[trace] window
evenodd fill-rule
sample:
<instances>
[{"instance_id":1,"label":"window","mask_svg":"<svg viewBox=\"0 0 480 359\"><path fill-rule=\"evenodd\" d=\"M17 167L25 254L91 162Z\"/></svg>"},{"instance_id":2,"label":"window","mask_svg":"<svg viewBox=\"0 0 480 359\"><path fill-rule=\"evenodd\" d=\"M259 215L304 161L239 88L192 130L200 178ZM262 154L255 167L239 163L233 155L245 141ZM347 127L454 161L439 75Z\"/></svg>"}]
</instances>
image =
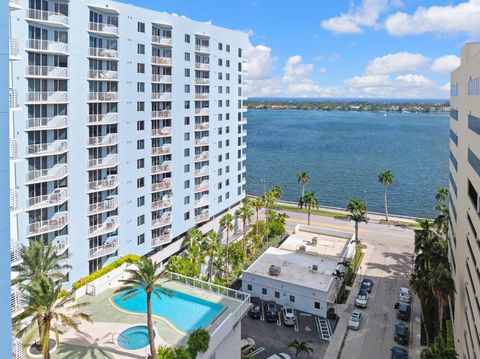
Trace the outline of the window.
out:
<instances>
[{"instance_id":1,"label":"window","mask_svg":"<svg viewBox=\"0 0 480 359\"><path fill-rule=\"evenodd\" d=\"M137 181L137 188L141 188L144 187L145 181L143 176L142 178L138 178Z\"/></svg>"},{"instance_id":2,"label":"window","mask_svg":"<svg viewBox=\"0 0 480 359\"><path fill-rule=\"evenodd\" d=\"M238 57L242 57L242 49L240 48L238 48Z\"/></svg>"},{"instance_id":3,"label":"window","mask_svg":"<svg viewBox=\"0 0 480 359\"><path fill-rule=\"evenodd\" d=\"M141 245L145 243L145 235L143 234L139 235L137 237L137 245Z\"/></svg>"},{"instance_id":4,"label":"window","mask_svg":"<svg viewBox=\"0 0 480 359\"><path fill-rule=\"evenodd\" d=\"M184 91L185 89L185 93L190 93L190 85L186 84L185 83Z\"/></svg>"},{"instance_id":5,"label":"window","mask_svg":"<svg viewBox=\"0 0 480 359\"><path fill-rule=\"evenodd\" d=\"M218 93L221 94L222 94L223 89L222 86L219 86L218 89Z\"/></svg>"},{"instance_id":6,"label":"window","mask_svg":"<svg viewBox=\"0 0 480 359\"><path fill-rule=\"evenodd\" d=\"M295 303L295 296L291 295L289 297L289 301L293 303L294 301Z\"/></svg>"},{"instance_id":7,"label":"window","mask_svg":"<svg viewBox=\"0 0 480 359\"><path fill-rule=\"evenodd\" d=\"M222 195L218 196L218 203L221 203L222 201L222 196L220 196Z\"/></svg>"},{"instance_id":8,"label":"window","mask_svg":"<svg viewBox=\"0 0 480 359\"><path fill-rule=\"evenodd\" d=\"M187 164L185 165L184 166L184 173L189 173L190 171L190 166L191 165Z\"/></svg>"},{"instance_id":9,"label":"window","mask_svg":"<svg viewBox=\"0 0 480 359\"><path fill-rule=\"evenodd\" d=\"M143 82L137 82L137 92L145 92L145 83Z\"/></svg>"},{"instance_id":10,"label":"window","mask_svg":"<svg viewBox=\"0 0 480 359\"><path fill-rule=\"evenodd\" d=\"M145 103L143 102L137 102L137 111L144 111L145 107Z\"/></svg>"},{"instance_id":11,"label":"window","mask_svg":"<svg viewBox=\"0 0 480 359\"><path fill-rule=\"evenodd\" d=\"M137 159L137 169L141 169L144 168L144 164L145 160L143 158L141 159Z\"/></svg>"},{"instance_id":12,"label":"window","mask_svg":"<svg viewBox=\"0 0 480 359\"><path fill-rule=\"evenodd\" d=\"M185 77L190 77L190 69L186 68L185 69L184 71Z\"/></svg>"},{"instance_id":13,"label":"window","mask_svg":"<svg viewBox=\"0 0 480 359\"><path fill-rule=\"evenodd\" d=\"M186 109L190 109L190 101L184 101L184 108Z\"/></svg>"},{"instance_id":14,"label":"window","mask_svg":"<svg viewBox=\"0 0 480 359\"><path fill-rule=\"evenodd\" d=\"M276 290L274 294L275 298L280 298L280 293L277 291Z\"/></svg>"},{"instance_id":15,"label":"window","mask_svg":"<svg viewBox=\"0 0 480 359\"><path fill-rule=\"evenodd\" d=\"M218 143L218 147L220 150L223 146L223 145L222 141L219 141Z\"/></svg>"},{"instance_id":16,"label":"window","mask_svg":"<svg viewBox=\"0 0 480 359\"><path fill-rule=\"evenodd\" d=\"M228 60L226 60L226 67L230 67L230 61Z\"/></svg>"},{"instance_id":17,"label":"window","mask_svg":"<svg viewBox=\"0 0 480 359\"><path fill-rule=\"evenodd\" d=\"M220 57L218 60L218 66L223 66L223 61Z\"/></svg>"},{"instance_id":18,"label":"window","mask_svg":"<svg viewBox=\"0 0 480 359\"><path fill-rule=\"evenodd\" d=\"M139 197L137 199L137 207L141 207L144 206L145 202L145 197L143 196Z\"/></svg>"},{"instance_id":19,"label":"window","mask_svg":"<svg viewBox=\"0 0 480 359\"><path fill-rule=\"evenodd\" d=\"M227 44L226 47L226 52L230 52L230 45Z\"/></svg>"},{"instance_id":20,"label":"window","mask_svg":"<svg viewBox=\"0 0 480 359\"><path fill-rule=\"evenodd\" d=\"M221 127L219 127L217 131L218 131L218 135L222 135L222 132L223 128Z\"/></svg>"},{"instance_id":21,"label":"window","mask_svg":"<svg viewBox=\"0 0 480 359\"><path fill-rule=\"evenodd\" d=\"M145 73L145 64L141 63L137 63L137 73L143 73L141 74Z\"/></svg>"},{"instance_id":22,"label":"window","mask_svg":"<svg viewBox=\"0 0 480 359\"><path fill-rule=\"evenodd\" d=\"M137 130L139 131L143 131L144 129L144 121L137 121Z\"/></svg>"},{"instance_id":23,"label":"window","mask_svg":"<svg viewBox=\"0 0 480 359\"><path fill-rule=\"evenodd\" d=\"M190 182L189 180L185 180L184 183L184 189L188 189L190 186Z\"/></svg>"},{"instance_id":24,"label":"window","mask_svg":"<svg viewBox=\"0 0 480 359\"><path fill-rule=\"evenodd\" d=\"M143 33L145 33L145 23L141 22L138 22L137 25L137 31Z\"/></svg>"},{"instance_id":25,"label":"window","mask_svg":"<svg viewBox=\"0 0 480 359\"><path fill-rule=\"evenodd\" d=\"M266 288L262 288L262 295L267 295L267 289Z\"/></svg>"},{"instance_id":26,"label":"window","mask_svg":"<svg viewBox=\"0 0 480 359\"><path fill-rule=\"evenodd\" d=\"M314 305L315 309L320 309L320 303L318 302L314 302Z\"/></svg>"},{"instance_id":27,"label":"window","mask_svg":"<svg viewBox=\"0 0 480 359\"><path fill-rule=\"evenodd\" d=\"M144 224L145 222L145 216L143 215L139 216L137 218L137 226L140 226Z\"/></svg>"},{"instance_id":28,"label":"window","mask_svg":"<svg viewBox=\"0 0 480 359\"><path fill-rule=\"evenodd\" d=\"M225 199L229 199L230 194L228 191L225 195Z\"/></svg>"},{"instance_id":29,"label":"window","mask_svg":"<svg viewBox=\"0 0 480 359\"><path fill-rule=\"evenodd\" d=\"M223 100L218 100L218 107L222 107L223 102L221 101Z\"/></svg>"},{"instance_id":30,"label":"window","mask_svg":"<svg viewBox=\"0 0 480 359\"><path fill-rule=\"evenodd\" d=\"M247 289L248 291L252 291L252 285L251 284L247 284Z\"/></svg>"},{"instance_id":31,"label":"window","mask_svg":"<svg viewBox=\"0 0 480 359\"><path fill-rule=\"evenodd\" d=\"M185 149L184 150L184 157L189 157L190 155L190 150L191 149L187 148Z\"/></svg>"},{"instance_id":32,"label":"window","mask_svg":"<svg viewBox=\"0 0 480 359\"><path fill-rule=\"evenodd\" d=\"M140 54L145 54L145 45L143 44L137 44L137 53Z\"/></svg>"},{"instance_id":33,"label":"window","mask_svg":"<svg viewBox=\"0 0 480 359\"><path fill-rule=\"evenodd\" d=\"M186 221L190 219L190 212L185 212L184 215L184 220Z\"/></svg>"},{"instance_id":34,"label":"window","mask_svg":"<svg viewBox=\"0 0 480 359\"><path fill-rule=\"evenodd\" d=\"M219 168L217 171L218 176L221 176L222 174L222 168ZM222 188L221 183L218 184L219 189L220 189Z\"/></svg>"},{"instance_id":35,"label":"window","mask_svg":"<svg viewBox=\"0 0 480 359\"><path fill-rule=\"evenodd\" d=\"M229 182L230 183L228 178L227 180L226 178L225 185L225 186L229 186ZM227 167L228 167L228 166L227 165Z\"/></svg>"},{"instance_id":36,"label":"window","mask_svg":"<svg viewBox=\"0 0 480 359\"><path fill-rule=\"evenodd\" d=\"M184 117L184 125L189 125L190 123L190 118L188 117Z\"/></svg>"},{"instance_id":37,"label":"window","mask_svg":"<svg viewBox=\"0 0 480 359\"><path fill-rule=\"evenodd\" d=\"M229 81L230 81L230 74L228 73L226 73L226 80ZM227 93L229 93L228 91Z\"/></svg>"},{"instance_id":38,"label":"window","mask_svg":"<svg viewBox=\"0 0 480 359\"><path fill-rule=\"evenodd\" d=\"M218 79L221 80L222 80L222 74L220 71L218 74Z\"/></svg>"},{"instance_id":39,"label":"window","mask_svg":"<svg viewBox=\"0 0 480 359\"><path fill-rule=\"evenodd\" d=\"M145 141L143 140L137 140L137 150L143 150L144 148Z\"/></svg>"},{"instance_id":40,"label":"window","mask_svg":"<svg viewBox=\"0 0 480 359\"><path fill-rule=\"evenodd\" d=\"M223 44L222 43L218 43L218 50L220 50L220 52L223 48Z\"/></svg>"},{"instance_id":41,"label":"window","mask_svg":"<svg viewBox=\"0 0 480 359\"><path fill-rule=\"evenodd\" d=\"M190 43L190 35L189 34L185 34L185 43Z\"/></svg>"},{"instance_id":42,"label":"window","mask_svg":"<svg viewBox=\"0 0 480 359\"><path fill-rule=\"evenodd\" d=\"M190 61L190 53L186 52L185 53L184 55L185 61Z\"/></svg>"},{"instance_id":43,"label":"window","mask_svg":"<svg viewBox=\"0 0 480 359\"><path fill-rule=\"evenodd\" d=\"M190 196L185 196L184 199L184 205L188 205L190 202Z\"/></svg>"},{"instance_id":44,"label":"window","mask_svg":"<svg viewBox=\"0 0 480 359\"><path fill-rule=\"evenodd\" d=\"M186 132L185 134L184 132L184 141L189 141L190 139L190 133Z\"/></svg>"}]
</instances>

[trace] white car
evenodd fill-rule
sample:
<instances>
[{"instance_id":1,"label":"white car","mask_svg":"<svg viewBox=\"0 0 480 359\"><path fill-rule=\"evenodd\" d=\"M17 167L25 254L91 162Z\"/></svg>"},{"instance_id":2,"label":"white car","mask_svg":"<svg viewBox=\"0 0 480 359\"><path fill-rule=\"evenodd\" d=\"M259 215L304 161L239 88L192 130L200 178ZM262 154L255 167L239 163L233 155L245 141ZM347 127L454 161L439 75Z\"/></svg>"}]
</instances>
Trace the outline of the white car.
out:
<instances>
[{"instance_id":1,"label":"white car","mask_svg":"<svg viewBox=\"0 0 480 359\"><path fill-rule=\"evenodd\" d=\"M360 310L354 309L349 320L348 325L349 328L354 330L358 330L359 329L362 318L362 314Z\"/></svg>"},{"instance_id":2,"label":"white car","mask_svg":"<svg viewBox=\"0 0 480 359\"><path fill-rule=\"evenodd\" d=\"M246 355L248 354L254 350L256 346L255 341L251 338L247 338L245 339L241 339L241 343L240 341L241 347L241 353L242 355Z\"/></svg>"},{"instance_id":3,"label":"white car","mask_svg":"<svg viewBox=\"0 0 480 359\"><path fill-rule=\"evenodd\" d=\"M282 309L283 320L284 324L288 326L292 326L295 325L296 320L293 308L285 307Z\"/></svg>"},{"instance_id":4,"label":"white car","mask_svg":"<svg viewBox=\"0 0 480 359\"><path fill-rule=\"evenodd\" d=\"M401 287L399 291L399 301L401 302L410 303L411 301L411 295L410 290L409 288Z\"/></svg>"},{"instance_id":5,"label":"white car","mask_svg":"<svg viewBox=\"0 0 480 359\"><path fill-rule=\"evenodd\" d=\"M280 354L275 354L271 356L270 356L266 359L291 359L290 355L289 355L285 353L278 353Z\"/></svg>"},{"instance_id":6,"label":"white car","mask_svg":"<svg viewBox=\"0 0 480 359\"><path fill-rule=\"evenodd\" d=\"M367 306L368 298L368 294L367 290L363 289L361 289L358 294L355 300L355 304L357 307L366 308Z\"/></svg>"}]
</instances>

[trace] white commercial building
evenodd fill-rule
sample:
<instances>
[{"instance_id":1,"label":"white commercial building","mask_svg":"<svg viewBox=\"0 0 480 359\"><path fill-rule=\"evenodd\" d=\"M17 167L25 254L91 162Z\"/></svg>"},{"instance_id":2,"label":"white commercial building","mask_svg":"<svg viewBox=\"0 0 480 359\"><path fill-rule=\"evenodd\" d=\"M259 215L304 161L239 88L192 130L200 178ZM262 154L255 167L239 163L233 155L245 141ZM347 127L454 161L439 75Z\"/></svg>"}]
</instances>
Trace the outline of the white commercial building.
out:
<instances>
[{"instance_id":1,"label":"white commercial building","mask_svg":"<svg viewBox=\"0 0 480 359\"><path fill-rule=\"evenodd\" d=\"M334 303L340 284L339 278L335 275L337 270L342 271L344 267L338 263L352 256L354 249L354 234L325 228L302 225L297 225L294 232L277 248L271 247L256 260L242 275L242 291L265 300L272 300L281 305L293 307L298 310L317 315L321 317L326 317L328 308Z\"/></svg>"}]
</instances>

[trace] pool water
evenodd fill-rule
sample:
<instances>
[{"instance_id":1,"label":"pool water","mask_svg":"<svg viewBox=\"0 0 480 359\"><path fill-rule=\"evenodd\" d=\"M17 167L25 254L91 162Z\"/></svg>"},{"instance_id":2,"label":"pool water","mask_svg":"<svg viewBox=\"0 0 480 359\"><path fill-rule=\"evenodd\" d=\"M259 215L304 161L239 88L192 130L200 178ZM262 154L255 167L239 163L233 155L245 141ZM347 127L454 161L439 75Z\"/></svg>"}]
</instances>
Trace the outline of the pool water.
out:
<instances>
[{"instance_id":1,"label":"pool water","mask_svg":"<svg viewBox=\"0 0 480 359\"><path fill-rule=\"evenodd\" d=\"M140 325L138 326L130 327L122 332L117 339L119 346L125 349L130 350L134 350L143 348L149 345L149 341L148 330L147 326Z\"/></svg>"},{"instance_id":2,"label":"pool water","mask_svg":"<svg viewBox=\"0 0 480 359\"><path fill-rule=\"evenodd\" d=\"M161 299L152 294L152 314L165 318L179 329L187 333L197 329L207 327L222 311L225 306L205 300L176 291L172 290L170 298L158 291ZM120 308L127 311L139 313L146 313L146 295L142 290L137 295L125 301L125 296L122 292L112 297L112 301Z\"/></svg>"}]
</instances>

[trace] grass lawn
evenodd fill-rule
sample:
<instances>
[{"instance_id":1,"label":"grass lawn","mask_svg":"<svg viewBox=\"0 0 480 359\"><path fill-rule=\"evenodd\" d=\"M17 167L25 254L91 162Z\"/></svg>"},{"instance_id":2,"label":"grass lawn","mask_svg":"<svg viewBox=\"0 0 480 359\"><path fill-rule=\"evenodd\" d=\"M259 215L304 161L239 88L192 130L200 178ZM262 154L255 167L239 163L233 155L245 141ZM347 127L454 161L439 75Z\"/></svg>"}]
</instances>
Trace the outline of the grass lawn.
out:
<instances>
[{"instance_id":1,"label":"grass lawn","mask_svg":"<svg viewBox=\"0 0 480 359\"><path fill-rule=\"evenodd\" d=\"M328 216L336 217L347 218L347 214L344 213L325 210L322 210L312 209L310 214L314 214ZM294 212L303 213L307 213L307 209L301 209L295 206L286 205L282 204L277 204L276 207L283 210L286 210Z\"/></svg>"}]
</instances>

